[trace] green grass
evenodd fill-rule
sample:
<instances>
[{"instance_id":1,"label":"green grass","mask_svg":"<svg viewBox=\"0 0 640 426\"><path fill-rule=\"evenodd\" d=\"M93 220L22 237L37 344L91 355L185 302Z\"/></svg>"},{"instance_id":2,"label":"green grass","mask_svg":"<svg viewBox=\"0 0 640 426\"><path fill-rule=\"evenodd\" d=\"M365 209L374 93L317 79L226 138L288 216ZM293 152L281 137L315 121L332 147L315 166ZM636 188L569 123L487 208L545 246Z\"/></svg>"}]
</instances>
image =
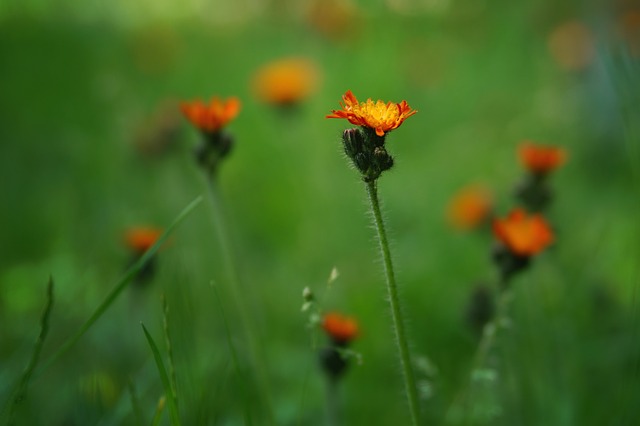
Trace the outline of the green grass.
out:
<instances>
[{"instance_id":1,"label":"green grass","mask_svg":"<svg viewBox=\"0 0 640 426\"><path fill-rule=\"evenodd\" d=\"M514 300L509 309L514 326L498 338L500 381L495 388L502 415L493 424L634 425L640 417L635 398L640 389L638 176L638 58L623 54L613 28L617 12L596 3L582 8L579 2L486 2L483 8L452 0L448 9L419 11L407 16L392 12L381 2L358 14L352 39L331 41L306 26L295 13L277 15L275 7L238 21L195 19L119 21L114 15L57 14L45 7L18 15L0 9L0 193L0 401L4 406L31 355L43 306L46 278L54 276L56 297L40 359L47 359L90 317L126 269L130 255L121 243L123 229L138 224L165 226L193 199L207 191L206 182L191 160L198 135L183 122L174 147L163 155L143 156L136 149L136 131L163 101L236 95L244 102L240 115L227 129L236 136L236 146L219 173L219 187L246 305L257 326L256 335L267 366L276 424L324 424L324 392L301 306L304 286L322 294L330 270L335 266L341 274L323 301L323 309L343 311L358 318L363 333L352 347L363 356L363 364L351 368L341 386L344 425L391 425L408 418L384 290L384 280L361 182L341 151L340 137L346 121L324 119L348 88L362 99L405 100L419 112L391 134L387 146L397 163L378 183L413 354L426 356L437 370L429 379L433 394L422 402L424 424L441 424L454 397L467 380L478 339L463 321L466 302L476 282L496 279L489 259L491 235L455 232L446 222L446 206L456 190L480 179L494 189L500 215L515 203L510 192L523 173L514 155L517 144L525 138L562 145L570 151L570 161L552 177L557 196L548 217L557 229L557 245L536 259L530 272L514 279ZM250 355L240 330L209 204L203 203L176 231L158 255L158 270L149 286L129 288L52 368L30 380L27 397L16 414L17 424L139 424L135 398L145 420L153 418L163 386L139 324L143 321L165 355L161 338L164 293L171 310L169 325L182 424L244 425ZM255 70L266 61L289 55L303 55L315 60L324 75L320 90L292 114L281 114L253 98L250 82ZM592 29L597 53L591 66L577 73L560 69L548 52L547 35L567 19L580 19ZM159 423L169 424L168 407Z\"/></svg>"}]
</instances>

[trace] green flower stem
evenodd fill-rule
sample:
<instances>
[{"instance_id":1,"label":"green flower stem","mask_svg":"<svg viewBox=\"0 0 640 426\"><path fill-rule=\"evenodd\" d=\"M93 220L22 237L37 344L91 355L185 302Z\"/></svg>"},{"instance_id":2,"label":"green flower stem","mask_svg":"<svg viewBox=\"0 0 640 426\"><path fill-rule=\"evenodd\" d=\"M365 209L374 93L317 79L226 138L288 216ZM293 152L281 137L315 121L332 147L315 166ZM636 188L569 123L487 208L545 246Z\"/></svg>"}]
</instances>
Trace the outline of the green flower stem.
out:
<instances>
[{"instance_id":1,"label":"green flower stem","mask_svg":"<svg viewBox=\"0 0 640 426\"><path fill-rule=\"evenodd\" d=\"M340 419L339 406L339 385L338 380L333 378L328 378L326 382L326 404L327 426L337 426L341 424L339 420Z\"/></svg>"},{"instance_id":2,"label":"green flower stem","mask_svg":"<svg viewBox=\"0 0 640 426\"><path fill-rule=\"evenodd\" d=\"M492 320L485 324L480 341L473 359L471 368L467 383L458 393L447 411L446 415L447 421L454 421L466 412L467 395L475 378L481 376L486 366L489 355L494 346L495 341L500 328L506 327L509 321L507 313L509 303L512 297L511 290L503 284L503 280L499 284L500 292L497 298L495 315Z\"/></svg>"},{"instance_id":3,"label":"green flower stem","mask_svg":"<svg viewBox=\"0 0 640 426\"><path fill-rule=\"evenodd\" d=\"M399 299L391 257L389 246L382 217L378 198L376 181L366 182L366 187L375 221L375 225L377 230L380 248L383 257L389 301L391 309L394 330L399 353L405 386L412 422L414 426L419 424L419 409L417 391L414 376Z\"/></svg>"},{"instance_id":4,"label":"green flower stem","mask_svg":"<svg viewBox=\"0 0 640 426\"><path fill-rule=\"evenodd\" d=\"M271 394L267 376L264 358L257 343L257 335L254 324L248 312L240 286L240 280L230 240L224 220L224 213L215 175L209 175L208 179L210 198L212 204L214 225L217 231L217 235L228 277L229 285L245 336L247 342L249 357L255 369L259 388L265 407L268 424L275 425L275 420L272 408Z\"/></svg>"},{"instance_id":5,"label":"green flower stem","mask_svg":"<svg viewBox=\"0 0 640 426\"><path fill-rule=\"evenodd\" d=\"M500 328L505 326L508 322L507 311L508 304L511 299L511 291L508 289L503 289L498 296L496 306L496 313L493 319L484 326L482 335L473 363L473 372L484 367L489 354L493 347L496 336Z\"/></svg>"}]
</instances>

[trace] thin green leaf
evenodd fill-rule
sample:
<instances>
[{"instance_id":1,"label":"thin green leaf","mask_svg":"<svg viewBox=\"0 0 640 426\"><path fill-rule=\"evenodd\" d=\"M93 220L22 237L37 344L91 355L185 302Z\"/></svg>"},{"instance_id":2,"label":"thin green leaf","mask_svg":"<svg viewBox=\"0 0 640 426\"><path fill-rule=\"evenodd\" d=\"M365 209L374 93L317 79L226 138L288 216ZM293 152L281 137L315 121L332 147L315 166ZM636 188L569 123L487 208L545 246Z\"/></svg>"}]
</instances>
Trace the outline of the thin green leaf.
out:
<instances>
[{"instance_id":1,"label":"thin green leaf","mask_svg":"<svg viewBox=\"0 0 640 426\"><path fill-rule=\"evenodd\" d=\"M177 393L177 382L175 369L173 355L173 351L171 339L169 329L169 309L165 294L162 292L163 316L163 328L166 347L167 348L169 373L171 388L172 396L176 403L176 405L178 400Z\"/></svg>"},{"instance_id":2,"label":"thin green leaf","mask_svg":"<svg viewBox=\"0 0 640 426\"><path fill-rule=\"evenodd\" d=\"M11 398L7 401L10 405L8 416L8 423L11 424L16 408L25 398L29 383L32 376L38 363L44 342L48 333L49 327L49 321L54 299L53 294L54 281L50 276L47 287L47 297L44 309L41 317L40 326L40 332L35 342L31 358L23 373L19 383Z\"/></svg>"},{"instance_id":3,"label":"thin green leaf","mask_svg":"<svg viewBox=\"0 0 640 426\"><path fill-rule=\"evenodd\" d=\"M128 384L128 388L130 396L130 400L132 408L137 424L141 426L145 424L144 418L135 386L131 379Z\"/></svg>"},{"instance_id":4,"label":"thin green leaf","mask_svg":"<svg viewBox=\"0 0 640 426\"><path fill-rule=\"evenodd\" d=\"M166 370L157 346L145 326L141 324L146 337L153 354L162 383L164 388L167 401L169 408L169 413L172 426L180 426L180 420L176 401L172 391L171 384Z\"/></svg>"},{"instance_id":5,"label":"thin green leaf","mask_svg":"<svg viewBox=\"0 0 640 426\"><path fill-rule=\"evenodd\" d=\"M145 266L156 253L172 232L202 201L202 196L199 196L182 210L182 211L170 225L166 229L156 242L135 264L130 267L87 321L82 325L80 329L63 344L48 360L36 373L40 374L52 365L63 355L71 349L78 341L104 313L114 302L119 295L127 285Z\"/></svg>"}]
</instances>

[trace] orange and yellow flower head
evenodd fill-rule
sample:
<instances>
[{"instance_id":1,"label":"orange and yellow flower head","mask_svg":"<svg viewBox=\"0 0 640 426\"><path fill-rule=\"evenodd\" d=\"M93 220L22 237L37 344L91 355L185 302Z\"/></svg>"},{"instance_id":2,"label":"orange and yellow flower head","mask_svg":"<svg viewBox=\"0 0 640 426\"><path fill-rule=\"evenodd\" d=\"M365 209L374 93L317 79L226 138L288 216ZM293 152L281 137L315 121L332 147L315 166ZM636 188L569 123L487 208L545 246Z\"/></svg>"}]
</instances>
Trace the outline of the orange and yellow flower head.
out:
<instances>
[{"instance_id":1,"label":"orange and yellow flower head","mask_svg":"<svg viewBox=\"0 0 640 426\"><path fill-rule=\"evenodd\" d=\"M550 227L544 218L540 214L529 215L522 209L518 208L513 210L506 218L502 219L498 218L494 220L493 225L494 234L500 242L506 246L513 255L520 257L529 257L538 254L551 244L554 240L554 235Z\"/></svg>"},{"instance_id":2,"label":"orange and yellow flower head","mask_svg":"<svg viewBox=\"0 0 640 426\"><path fill-rule=\"evenodd\" d=\"M326 118L343 118L348 120L352 124L372 129L374 130L377 136L382 137L388 132L397 128L409 117L415 114L417 111L412 109L404 99L401 103L386 102L379 100L375 102L370 98L365 102L359 102L352 92L349 90L343 95L341 105L343 109L337 110L332 110L331 114L326 116Z\"/></svg>"},{"instance_id":3,"label":"orange and yellow flower head","mask_svg":"<svg viewBox=\"0 0 640 426\"><path fill-rule=\"evenodd\" d=\"M519 148L518 152L520 160L524 167L528 169L532 173L538 175L546 175L560 166L565 163L567 155L565 150L561 148L553 146L547 146L534 144L530 142L524 142Z\"/></svg>"},{"instance_id":4,"label":"orange and yellow flower head","mask_svg":"<svg viewBox=\"0 0 640 426\"><path fill-rule=\"evenodd\" d=\"M325 118L343 118L360 127L347 129L343 133L342 139L345 152L360 173L365 182L372 182L377 180L382 172L390 169L394 163L394 159L387 151L385 145L386 134L397 128L409 117L417 113L404 100L400 103L384 102L380 100L376 102L369 99L365 102L359 102L353 93L349 90L343 95L340 110L334 110Z\"/></svg>"},{"instance_id":5,"label":"orange and yellow flower head","mask_svg":"<svg viewBox=\"0 0 640 426\"><path fill-rule=\"evenodd\" d=\"M218 132L231 121L236 118L241 108L241 104L238 98L234 97L228 98L226 101L214 96L207 105L199 99L191 102L185 102L181 103L181 111L190 123L198 129L205 133L214 133Z\"/></svg>"}]
</instances>

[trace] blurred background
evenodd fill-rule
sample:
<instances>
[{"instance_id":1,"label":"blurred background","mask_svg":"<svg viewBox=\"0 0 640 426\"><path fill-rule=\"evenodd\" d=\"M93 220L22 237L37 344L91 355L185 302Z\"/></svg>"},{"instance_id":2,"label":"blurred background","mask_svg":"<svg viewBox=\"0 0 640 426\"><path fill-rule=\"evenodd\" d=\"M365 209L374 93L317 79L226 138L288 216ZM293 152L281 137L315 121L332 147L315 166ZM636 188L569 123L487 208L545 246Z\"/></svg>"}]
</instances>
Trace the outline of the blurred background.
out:
<instances>
[{"instance_id":1,"label":"blurred background","mask_svg":"<svg viewBox=\"0 0 640 426\"><path fill-rule=\"evenodd\" d=\"M339 389L344 425L408 425L380 262L362 183L342 152L340 137L348 122L324 119L350 89L360 99L405 100L419 112L390 134L386 142L397 163L378 182L414 353L424 367L418 370L425 421L443 425L451 403L466 385L478 335L466 320L470 297L481 282L491 287L497 275L489 257L493 238L487 228L462 229L449 215L451 202L462 188L480 184L490 192L494 212L503 216L514 206L513 189L524 173L515 153L523 140L562 146L569 154L567 163L552 176L555 198L548 215L558 242L513 283L512 325L500 341L498 377L487 392L471 395L479 409L463 414L466 424L629 425L640 421L640 352L638 287L640 279L640 2L634 1L305 0L155 1L0 0L0 399L4 405L32 352L50 274L55 282L55 301L42 358L47 358L88 318L131 262L132 250L123 239L127 230L141 226L165 228L192 199L207 192L206 180L192 158L200 135L180 115L179 101L236 96L243 102L239 116L226 127L237 141L218 176L232 247L240 272L242 296L256 325L272 392L270 397L277 425L325 425L324 386L316 351L326 338L308 327L308 314L301 312L303 287L308 286L322 299L322 309L341 311L357 319L361 332L351 347L363 357L347 373ZM139 322L143 321L164 352L161 294L166 293L182 424L240 425L251 408L231 355L231 343L239 351L240 365L246 364L245 344L239 335L210 203L205 202L180 226L157 256L154 275L143 284L133 283L70 353L31 383L28 396L16 414L17 424L80 425L140 424L132 401L137 399L147 425L164 391ZM329 289L326 281L334 267L341 273Z\"/></svg>"}]
</instances>

